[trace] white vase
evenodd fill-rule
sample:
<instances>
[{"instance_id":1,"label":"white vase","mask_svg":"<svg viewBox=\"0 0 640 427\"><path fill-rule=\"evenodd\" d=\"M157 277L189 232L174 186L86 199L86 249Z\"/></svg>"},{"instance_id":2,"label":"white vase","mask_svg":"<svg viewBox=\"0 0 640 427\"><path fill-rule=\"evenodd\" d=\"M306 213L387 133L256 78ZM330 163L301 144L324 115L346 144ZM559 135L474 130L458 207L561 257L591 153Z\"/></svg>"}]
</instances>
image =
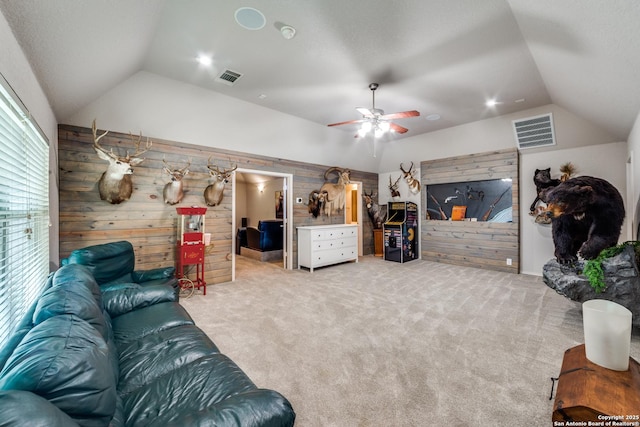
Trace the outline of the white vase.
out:
<instances>
[{"instance_id":1,"label":"white vase","mask_svg":"<svg viewBox=\"0 0 640 427\"><path fill-rule=\"evenodd\" d=\"M583 320L586 356L591 362L612 370L625 371L629 369L629 360L632 323L632 313L622 305L611 301L600 299L595 299L583 302Z\"/></svg>"}]
</instances>

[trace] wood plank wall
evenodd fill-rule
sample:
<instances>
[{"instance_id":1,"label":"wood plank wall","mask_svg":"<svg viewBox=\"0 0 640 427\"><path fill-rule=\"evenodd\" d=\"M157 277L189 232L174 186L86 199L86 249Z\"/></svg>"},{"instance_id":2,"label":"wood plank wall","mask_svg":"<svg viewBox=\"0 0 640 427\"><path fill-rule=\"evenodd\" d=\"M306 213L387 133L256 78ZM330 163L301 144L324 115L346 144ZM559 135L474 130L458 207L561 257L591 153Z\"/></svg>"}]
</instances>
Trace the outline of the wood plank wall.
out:
<instances>
[{"instance_id":1,"label":"wood plank wall","mask_svg":"<svg viewBox=\"0 0 640 427\"><path fill-rule=\"evenodd\" d=\"M426 186L430 184L455 183L491 179L512 178L513 223L503 223L427 220L423 210L421 214L421 251L422 259L447 263L515 273L519 273L519 204L518 153L516 149L504 150L421 162L422 206L427 207ZM512 259L512 266L507 265L506 258Z\"/></svg>"},{"instance_id":2,"label":"wood plank wall","mask_svg":"<svg viewBox=\"0 0 640 427\"><path fill-rule=\"evenodd\" d=\"M207 162L210 156L222 168L229 168L234 165L247 169L293 174L293 198L301 197L305 204L294 204L293 215L294 232L297 226L345 223L343 214L314 218L307 210L309 192L320 188L324 182L324 173L329 167L342 165L319 165L225 150L154 138L152 148L142 156L146 159L135 168L133 177L134 189L130 200L116 206L100 200L97 184L108 163L100 159L92 147L93 137L91 129L66 125L59 125L60 257L67 257L72 250L95 244L126 240L133 244L136 255L136 270L175 265L175 249L178 217L175 208L163 202L162 191L169 178L162 170L164 159L173 166L183 167L191 159L190 171L184 181L186 194L180 206L205 206L203 192L209 181ZM209 285L230 281L232 277L232 252L234 248L232 224L232 183L227 183L223 200L220 206L209 207L206 216L206 232L212 232L212 245L206 248L205 279ZM102 146L124 156L127 149L133 151L129 134L110 132L99 141ZM363 250L365 255L373 253L373 228L367 214L363 211ZM352 170L351 180L362 182L365 190L377 189L378 174ZM294 234L293 256L294 268L297 267L297 240Z\"/></svg>"}]
</instances>

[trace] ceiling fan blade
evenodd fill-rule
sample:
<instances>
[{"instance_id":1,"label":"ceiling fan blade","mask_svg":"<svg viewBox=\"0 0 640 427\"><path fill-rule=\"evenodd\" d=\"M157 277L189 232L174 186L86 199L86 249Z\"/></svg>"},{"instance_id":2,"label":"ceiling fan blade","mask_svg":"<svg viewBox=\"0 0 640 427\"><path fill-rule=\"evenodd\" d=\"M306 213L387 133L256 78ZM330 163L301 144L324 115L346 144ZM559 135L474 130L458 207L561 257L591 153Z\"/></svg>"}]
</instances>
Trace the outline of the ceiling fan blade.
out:
<instances>
[{"instance_id":1,"label":"ceiling fan blade","mask_svg":"<svg viewBox=\"0 0 640 427\"><path fill-rule=\"evenodd\" d=\"M407 111L394 113L386 114L379 117L380 119L387 120L391 120L404 118L420 116L419 112L415 110L410 110L412 111Z\"/></svg>"},{"instance_id":2,"label":"ceiling fan blade","mask_svg":"<svg viewBox=\"0 0 640 427\"><path fill-rule=\"evenodd\" d=\"M353 120L335 123L330 124L326 125L330 127L333 126L337 126L349 124L354 124L361 123L367 121L366 119L360 119L358 120Z\"/></svg>"},{"instance_id":3,"label":"ceiling fan blade","mask_svg":"<svg viewBox=\"0 0 640 427\"><path fill-rule=\"evenodd\" d=\"M394 123L390 123L390 130L391 128L394 132L402 134L406 133L409 130L406 128L401 126Z\"/></svg>"},{"instance_id":4,"label":"ceiling fan blade","mask_svg":"<svg viewBox=\"0 0 640 427\"><path fill-rule=\"evenodd\" d=\"M370 109L362 107L360 107L356 108L356 110L365 117L368 118L373 118L374 116L374 114Z\"/></svg>"}]
</instances>

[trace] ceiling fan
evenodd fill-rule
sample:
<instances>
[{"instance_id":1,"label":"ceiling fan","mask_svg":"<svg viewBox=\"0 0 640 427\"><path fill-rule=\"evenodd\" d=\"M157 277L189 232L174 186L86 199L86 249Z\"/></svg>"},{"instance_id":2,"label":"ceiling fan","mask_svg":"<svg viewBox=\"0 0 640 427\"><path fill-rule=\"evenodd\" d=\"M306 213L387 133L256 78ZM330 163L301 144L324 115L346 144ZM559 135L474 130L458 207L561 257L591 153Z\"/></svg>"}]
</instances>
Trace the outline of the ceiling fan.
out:
<instances>
[{"instance_id":1,"label":"ceiling fan","mask_svg":"<svg viewBox=\"0 0 640 427\"><path fill-rule=\"evenodd\" d=\"M380 109L375 108L375 92L379 85L378 83L370 83L369 88L372 92L372 97L373 101L371 109L360 107L355 109L362 114L363 118L358 120L353 120L330 124L327 126L337 126L349 124L356 124L361 123L362 125L355 137L364 137L368 132L372 131L376 137L380 137L387 132L393 132L402 134L406 133L408 129L393 122L390 120L419 116L419 112L415 110L386 114Z\"/></svg>"}]
</instances>

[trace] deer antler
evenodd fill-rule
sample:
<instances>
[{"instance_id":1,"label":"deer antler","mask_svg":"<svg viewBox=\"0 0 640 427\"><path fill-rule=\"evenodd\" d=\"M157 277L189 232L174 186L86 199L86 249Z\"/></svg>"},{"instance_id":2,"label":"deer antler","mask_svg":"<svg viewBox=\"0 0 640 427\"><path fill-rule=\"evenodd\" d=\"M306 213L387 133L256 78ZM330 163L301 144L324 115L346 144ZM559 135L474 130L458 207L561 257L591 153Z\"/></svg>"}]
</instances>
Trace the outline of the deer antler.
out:
<instances>
[{"instance_id":1,"label":"deer antler","mask_svg":"<svg viewBox=\"0 0 640 427\"><path fill-rule=\"evenodd\" d=\"M103 133L102 135L98 136L97 134L96 119L94 119L92 123L92 129L94 141L93 145L95 149L100 151L112 158L117 159L118 155L114 154L112 148L111 150L107 150L104 148L99 144L99 140L108 134L108 130Z\"/></svg>"},{"instance_id":2,"label":"deer antler","mask_svg":"<svg viewBox=\"0 0 640 427\"><path fill-rule=\"evenodd\" d=\"M168 163L166 161L164 157L164 155L162 160L165 166L164 169L167 173L171 174L172 170L173 172L173 167Z\"/></svg>"},{"instance_id":3,"label":"deer antler","mask_svg":"<svg viewBox=\"0 0 640 427\"><path fill-rule=\"evenodd\" d=\"M165 166L165 170L169 173L174 172L172 171L176 170L173 166L166 162L166 161L163 155L163 162ZM184 174L187 169L189 168L192 161L191 157L190 159L189 157L188 163L185 167L179 170L179 173Z\"/></svg>"},{"instance_id":4,"label":"deer antler","mask_svg":"<svg viewBox=\"0 0 640 427\"><path fill-rule=\"evenodd\" d=\"M217 173L220 173L220 170L218 165L216 164L211 164L211 159L213 155L210 155L207 162L207 167L208 169ZM215 169L212 168L215 166Z\"/></svg>"},{"instance_id":5,"label":"deer antler","mask_svg":"<svg viewBox=\"0 0 640 427\"><path fill-rule=\"evenodd\" d=\"M188 163L184 168L180 170L180 173L184 174L188 169L189 168L192 161L191 157L190 159L189 157Z\"/></svg>"},{"instance_id":6,"label":"deer antler","mask_svg":"<svg viewBox=\"0 0 640 427\"><path fill-rule=\"evenodd\" d=\"M230 173L234 171L239 167L236 165L230 169L225 169L224 168L223 173L226 174Z\"/></svg>"},{"instance_id":7,"label":"deer antler","mask_svg":"<svg viewBox=\"0 0 640 427\"><path fill-rule=\"evenodd\" d=\"M131 156L127 150L126 160L128 161L133 157L138 157L148 151L151 147L153 142L147 137L147 142L146 140L145 148L141 151L140 146L142 139L142 134L141 131L136 142L136 151ZM130 136L133 141L134 138L131 132Z\"/></svg>"}]
</instances>

